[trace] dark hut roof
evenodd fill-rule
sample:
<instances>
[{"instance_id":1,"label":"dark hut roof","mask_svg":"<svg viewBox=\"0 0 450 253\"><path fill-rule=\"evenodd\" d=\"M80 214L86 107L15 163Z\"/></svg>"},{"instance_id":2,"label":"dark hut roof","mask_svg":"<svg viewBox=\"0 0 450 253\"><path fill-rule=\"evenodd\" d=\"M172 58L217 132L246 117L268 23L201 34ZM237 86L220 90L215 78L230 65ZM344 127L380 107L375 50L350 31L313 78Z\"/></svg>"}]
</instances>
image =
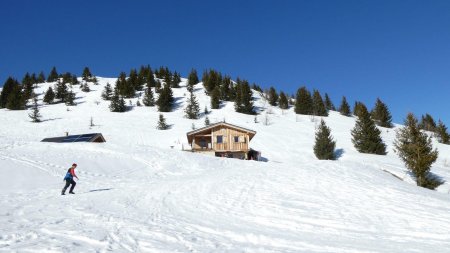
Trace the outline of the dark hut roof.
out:
<instances>
[{"instance_id":1,"label":"dark hut roof","mask_svg":"<svg viewBox=\"0 0 450 253\"><path fill-rule=\"evenodd\" d=\"M106 142L106 141L101 133L89 133L91 134L72 135L60 137L46 138L41 141L42 142L50 142L63 143L84 142Z\"/></svg>"},{"instance_id":2,"label":"dark hut roof","mask_svg":"<svg viewBox=\"0 0 450 253\"><path fill-rule=\"evenodd\" d=\"M250 141L253 138L256 133L256 131L245 128L239 126L224 122L217 122L219 123L212 124L208 126L191 131L187 133L187 137L190 144L191 143L194 135L209 131L214 128L220 126L225 126L225 127L241 131L249 134Z\"/></svg>"}]
</instances>

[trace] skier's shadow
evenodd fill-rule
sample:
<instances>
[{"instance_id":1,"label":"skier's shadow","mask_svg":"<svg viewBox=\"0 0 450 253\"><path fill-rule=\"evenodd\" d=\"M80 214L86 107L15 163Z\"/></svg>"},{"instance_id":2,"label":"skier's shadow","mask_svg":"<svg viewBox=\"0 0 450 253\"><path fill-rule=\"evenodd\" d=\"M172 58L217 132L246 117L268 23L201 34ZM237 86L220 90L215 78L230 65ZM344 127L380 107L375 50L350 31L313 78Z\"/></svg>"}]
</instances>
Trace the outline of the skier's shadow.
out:
<instances>
[{"instance_id":1,"label":"skier's shadow","mask_svg":"<svg viewBox=\"0 0 450 253\"><path fill-rule=\"evenodd\" d=\"M101 189L97 189L89 190L89 192L105 191L108 191L113 189L115 188L105 188Z\"/></svg>"}]
</instances>

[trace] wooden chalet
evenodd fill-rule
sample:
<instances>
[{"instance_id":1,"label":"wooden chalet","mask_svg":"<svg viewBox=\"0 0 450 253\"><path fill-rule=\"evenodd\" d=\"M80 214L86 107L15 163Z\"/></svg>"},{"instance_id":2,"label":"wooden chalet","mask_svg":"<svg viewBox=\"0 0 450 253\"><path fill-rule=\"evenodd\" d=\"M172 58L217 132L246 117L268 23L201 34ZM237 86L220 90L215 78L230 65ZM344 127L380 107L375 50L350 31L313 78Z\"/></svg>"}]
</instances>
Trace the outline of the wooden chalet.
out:
<instances>
[{"instance_id":1,"label":"wooden chalet","mask_svg":"<svg viewBox=\"0 0 450 253\"><path fill-rule=\"evenodd\" d=\"M248 159L248 153L250 150L249 143L256 133L255 131L224 122L219 122L208 126L191 131L187 133L187 138L193 152L200 152L222 157L227 157L244 159Z\"/></svg>"}]
</instances>

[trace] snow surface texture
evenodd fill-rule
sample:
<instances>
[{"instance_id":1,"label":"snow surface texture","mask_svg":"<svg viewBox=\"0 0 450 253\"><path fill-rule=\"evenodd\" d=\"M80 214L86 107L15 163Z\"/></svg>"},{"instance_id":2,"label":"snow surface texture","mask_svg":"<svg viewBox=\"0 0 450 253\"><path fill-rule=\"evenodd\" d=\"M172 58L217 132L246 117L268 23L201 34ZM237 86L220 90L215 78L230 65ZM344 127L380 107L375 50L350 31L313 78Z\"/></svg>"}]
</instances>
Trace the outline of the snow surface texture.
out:
<instances>
[{"instance_id":1,"label":"snow surface texture","mask_svg":"<svg viewBox=\"0 0 450 253\"><path fill-rule=\"evenodd\" d=\"M0 110L0 251L57 252L367 252L450 252L450 188L447 182L434 191L418 187L392 149L396 129L380 128L389 152L386 156L359 154L352 145L350 131L356 119L342 116L335 112L324 118L337 142L338 161L318 161L313 154L315 128L321 118L295 115L292 109L284 111L270 106L255 92L255 105L263 112L255 123L255 117L234 112L233 103L225 103L221 109L213 110L209 117L212 123L222 120L258 131L250 146L260 151L267 163L214 157L180 151L187 144L186 133L192 129L192 122L197 127L204 127L204 115L198 120L190 120L183 117L187 94L185 87L174 89L176 104L174 112L164 114L172 129L164 131L156 130L159 113L155 107L135 107L125 113L111 113L108 108L109 102L101 100L100 95L107 81L114 85L115 79L99 78L100 86L91 85L92 92L84 93L75 85L77 106L68 107L62 104L40 106L43 123L31 123L27 111ZM102 132L107 143L83 143L63 144L39 142L42 138L63 136L66 131L72 134ZM450 177L450 146L433 143L440 151L439 159L432 168L432 172L448 181ZM77 173L80 179L75 189L76 195L60 196L64 174L73 162L78 163ZM200 83L194 89L202 110L211 104ZM50 83L40 84L37 91L41 100ZM89 126L92 116L95 126Z\"/></svg>"}]
</instances>

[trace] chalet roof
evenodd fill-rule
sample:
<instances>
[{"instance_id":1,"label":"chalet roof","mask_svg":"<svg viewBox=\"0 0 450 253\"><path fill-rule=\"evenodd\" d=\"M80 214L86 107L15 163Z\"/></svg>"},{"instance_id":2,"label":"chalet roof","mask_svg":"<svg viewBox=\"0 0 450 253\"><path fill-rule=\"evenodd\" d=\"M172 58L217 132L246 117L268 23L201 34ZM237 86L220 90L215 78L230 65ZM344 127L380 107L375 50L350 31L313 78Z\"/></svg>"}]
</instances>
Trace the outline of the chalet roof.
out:
<instances>
[{"instance_id":1,"label":"chalet roof","mask_svg":"<svg viewBox=\"0 0 450 253\"><path fill-rule=\"evenodd\" d=\"M253 138L256 133L256 131L245 128L239 126L224 122L219 122L214 124L213 124L191 131L187 133L187 137L190 144L192 142L193 136L201 133L208 132L214 128L221 126L228 128L229 128L244 132L249 134L250 141Z\"/></svg>"},{"instance_id":2,"label":"chalet roof","mask_svg":"<svg viewBox=\"0 0 450 253\"><path fill-rule=\"evenodd\" d=\"M40 142L50 142L63 143L84 142L106 142L106 141L101 133L89 133L91 134L72 135L60 137L45 138Z\"/></svg>"}]
</instances>

